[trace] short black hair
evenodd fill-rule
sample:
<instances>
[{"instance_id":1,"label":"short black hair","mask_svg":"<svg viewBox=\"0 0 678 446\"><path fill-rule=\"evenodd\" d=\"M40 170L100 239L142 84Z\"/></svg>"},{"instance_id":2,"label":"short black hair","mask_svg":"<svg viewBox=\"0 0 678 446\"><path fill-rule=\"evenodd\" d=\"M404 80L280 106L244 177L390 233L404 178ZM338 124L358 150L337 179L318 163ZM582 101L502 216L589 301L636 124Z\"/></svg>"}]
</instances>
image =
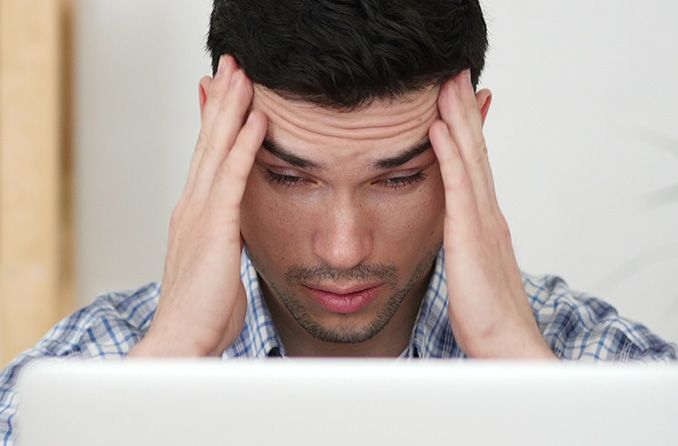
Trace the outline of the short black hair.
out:
<instances>
[{"instance_id":1,"label":"short black hair","mask_svg":"<svg viewBox=\"0 0 678 446\"><path fill-rule=\"evenodd\" d=\"M289 99L297 99L323 106L347 111L357 109L376 99L395 99L409 92L422 89L433 84L440 84L468 67L475 87L483 69L488 44L486 23L478 0L214 0L206 49L211 53L213 73L217 70L219 58L225 53L235 58L251 80Z\"/></svg>"}]
</instances>

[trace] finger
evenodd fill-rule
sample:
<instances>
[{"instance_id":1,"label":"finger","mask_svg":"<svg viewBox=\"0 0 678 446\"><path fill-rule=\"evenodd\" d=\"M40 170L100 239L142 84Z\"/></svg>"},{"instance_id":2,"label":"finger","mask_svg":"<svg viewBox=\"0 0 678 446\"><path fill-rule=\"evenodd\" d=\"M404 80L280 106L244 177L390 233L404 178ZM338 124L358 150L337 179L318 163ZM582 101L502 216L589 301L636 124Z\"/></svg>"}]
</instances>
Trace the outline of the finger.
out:
<instances>
[{"instance_id":1,"label":"finger","mask_svg":"<svg viewBox=\"0 0 678 446\"><path fill-rule=\"evenodd\" d=\"M228 83L235 68L235 63L233 58L228 55L224 55L220 60L218 68L214 78L204 77L201 79L199 87L200 103L203 104L203 99L202 95L205 94L204 100L204 106L201 106L201 125L199 135L189 169L185 190L185 195L192 196L195 183L195 179L205 148L209 131L214 121L214 117L218 111L219 103L225 94Z\"/></svg>"},{"instance_id":2,"label":"finger","mask_svg":"<svg viewBox=\"0 0 678 446\"><path fill-rule=\"evenodd\" d=\"M476 105L477 109L480 110L479 115L481 128L484 126L485 118L488 109L492 99L492 94L490 90L486 89L481 89L475 97ZM485 168L489 187L491 195L491 199L493 203L497 203L495 188L492 170L489 159L489 154L486 158Z\"/></svg>"},{"instance_id":3,"label":"finger","mask_svg":"<svg viewBox=\"0 0 678 446\"><path fill-rule=\"evenodd\" d=\"M206 76L200 79L198 90L199 90L199 104L201 120L201 123L204 122L204 111L207 99L208 91L213 80L210 76ZM196 145L196 149L190 163L186 182L185 186L185 190L188 190L190 185L192 185L194 181L195 173L198 167L201 155L197 155L198 151L197 149L198 145L202 143L201 139L202 135L202 129L197 141Z\"/></svg>"},{"instance_id":4,"label":"finger","mask_svg":"<svg viewBox=\"0 0 678 446\"><path fill-rule=\"evenodd\" d=\"M223 55L220 60L216 75L209 88L207 98L203 112L203 118L201 122L201 131L208 134L210 129L213 127L216 115L220 109L223 98L227 91L232 76L238 68L236 63L233 57L229 55Z\"/></svg>"},{"instance_id":5,"label":"finger","mask_svg":"<svg viewBox=\"0 0 678 446\"><path fill-rule=\"evenodd\" d=\"M465 166L478 207L480 213L486 213L492 209L492 197L491 176L485 143L482 133L482 127L478 130L472 126L479 125L476 120L475 125L470 117L472 112L468 110L467 105L461 98L461 93L456 84L455 80L451 80L444 85L439 96L439 108L441 116L448 127L450 135L455 142ZM475 100L473 107L477 107Z\"/></svg>"},{"instance_id":6,"label":"finger","mask_svg":"<svg viewBox=\"0 0 678 446\"><path fill-rule=\"evenodd\" d=\"M441 174L445 191L446 215L458 227L476 228L478 224L478 211L474 194L467 171L457 145L449 132L447 124L440 120L436 120L429 129L429 137L440 166Z\"/></svg>"},{"instance_id":7,"label":"finger","mask_svg":"<svg viewBox=\"0 0 678 446\"><path fill-rule=\"evenodd\" d=\"M468 120L473 137L478 141L483 139L482 126L483 126L482 119L479 108L478 107L476 94L472 84L470 70L467 69L455 77L454 81L456 85L461 100L463 104L465 113Z\"/></svg>"},{"instance_id":8,"label":"finger","mask_svg":"<svg viewBox=\"0 0 678 446\"><path fill-rule=\"evenodd\" d=\"M205 150L197 170L196 175L194 194L199 197L206 195L214 181L215 174L219 166L226 158L236 140L239 132L243 126L243 121L246 113L252 102L253 92L251 83L242 70L237 70L232 76L228 88L215 119L214 124L208 135L208 139L205 145Z\"/></svg>"},{"instance_id":9,"label":"finger","mask_svg":"<svg viewBox=\"0 0 678 446\"><path fill-rule=\"evenodd\" d=\"M202 124L204 117L204 110L207 100L207 96L212 80L211 76L204 76L199 83L199 104L201 123Z\"/></svg>"},{"instance_id":10,"label":"finger","mask_svg":"<svg viewBox=\"0 0 678 446\"><path fill-rule=\"evenodd\" d=\"M267 130L267 119L262 112L253 110L239 133L230 153L220 166L210 192L211 199L217 200L217 204L232 215L239 210L244 192L256 155L262 144Z\"/></svg>"},{"instance_id":11,"label":"finger","mask_svg":"<svg viewBox=\"0 0 678 446\"><path fill-rule=\"evenodd\" d=\"M479 157L478 163L485 175L484 179L487 184L489 195L489 203L496 203L496 197L491 167L489 161L489 157L483 131L484 120L481 110L482 106L487 105L487 101L491 100L491 94L490 90L486 89L481 90L476 93L471 82L470 71L466 69L466 75L460 75L455 78L456 85L469 123L468 132L468 137L477 143L468 145L469 148L474 147L468 158L473 160L474 156Z\"/></svg>"},{"instance_id":12,"label":"finger","mask_svg":"<svg viewBox=\"0 0 678 446\"><path fill-rule=\"evenodd\" d=\"M253 88L251 82L242 70L237 70L231 78L229 89L221 102L219 110L216 116L214 125L210 132L208 143L208 147L217 149L209 154L218 156L216 160L219 164L224 159L237 137L252 101L253 95Z\"/></svg>"}]
</instances>

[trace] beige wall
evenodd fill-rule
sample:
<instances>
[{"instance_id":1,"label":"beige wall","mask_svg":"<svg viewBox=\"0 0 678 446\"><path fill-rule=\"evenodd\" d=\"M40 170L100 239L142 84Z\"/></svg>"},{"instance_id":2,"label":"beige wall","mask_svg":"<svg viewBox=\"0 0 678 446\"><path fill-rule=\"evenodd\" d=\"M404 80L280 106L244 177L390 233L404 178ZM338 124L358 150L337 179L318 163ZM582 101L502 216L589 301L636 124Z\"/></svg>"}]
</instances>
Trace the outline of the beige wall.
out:
<instances>
[{"instance_id":1,"label":"beige wall","mask_svg":"<svg viewBox=\"0 0 678 446\"><path fill-rule=\"evenodd\" d=\"M70 272L70 168L69 94L70 0L0 0L0 368L20 351L31 346L66 312L71 309Z\"/></svg>"}]
</instances>

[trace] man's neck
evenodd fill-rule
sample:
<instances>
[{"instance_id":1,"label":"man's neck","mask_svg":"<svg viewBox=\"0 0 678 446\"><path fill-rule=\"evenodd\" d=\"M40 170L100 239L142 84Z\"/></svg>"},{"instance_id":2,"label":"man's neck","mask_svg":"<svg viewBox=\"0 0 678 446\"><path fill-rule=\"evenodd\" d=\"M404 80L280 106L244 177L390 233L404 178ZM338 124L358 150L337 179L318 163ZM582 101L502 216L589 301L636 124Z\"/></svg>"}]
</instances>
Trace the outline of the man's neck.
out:
<instances>
[{"instance_id":1,"label":"man's neck","mask_svg":"<svg viewBox=\"0 0 678 446\"><path fill-rule=\"evenodd\" d=\"M428 283L428 276L418 286L414 287L403 300L395 314L382 330L369 340L359 343L334 343L321 341L311 335L293 319L285 307L276 299L271 297L266 286L262 287L264 298L271 313L274 324L288 356L296 357L398 357L408 347L411 335Z\"/></svg>"}]
</instances>

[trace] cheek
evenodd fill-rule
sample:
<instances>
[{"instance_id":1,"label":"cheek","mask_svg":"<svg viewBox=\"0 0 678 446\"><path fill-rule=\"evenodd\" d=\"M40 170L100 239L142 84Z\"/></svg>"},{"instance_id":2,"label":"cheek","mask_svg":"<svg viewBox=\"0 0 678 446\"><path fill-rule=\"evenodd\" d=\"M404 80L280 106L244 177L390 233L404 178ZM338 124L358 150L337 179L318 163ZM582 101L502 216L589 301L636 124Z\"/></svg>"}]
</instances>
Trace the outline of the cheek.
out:
<instances>
[{"instance_id":1,"label":"cheek","mask_svg":"<svg viewBox=\"0 0 678 446\"><path fill-rule=\"evenodd\" d=\"M384 199L376 204L379 226L376 232L376 241L381 245L395 247L399 250L420 250L442 241L444 214L444 190L439 174L435 173L413 193L389 199Z\"/></svg>"},{"instance_id":2,"label":"cheek","mask_svg":"<svg viewBox=\"0 0 678 446\"><path fill-rule=\"evenodd\" d=\"M309 214L309 209L303 203L288 199L282 194L273 192L269 184L262 178L258 178L252 175L246 188L241 208L241 232L249 250L261 261L275 265L284 265L300 261L297 257L304 249L303 235L311 231L308 222L313 221L313 216Z\"/></svg>"}]
</instances>

